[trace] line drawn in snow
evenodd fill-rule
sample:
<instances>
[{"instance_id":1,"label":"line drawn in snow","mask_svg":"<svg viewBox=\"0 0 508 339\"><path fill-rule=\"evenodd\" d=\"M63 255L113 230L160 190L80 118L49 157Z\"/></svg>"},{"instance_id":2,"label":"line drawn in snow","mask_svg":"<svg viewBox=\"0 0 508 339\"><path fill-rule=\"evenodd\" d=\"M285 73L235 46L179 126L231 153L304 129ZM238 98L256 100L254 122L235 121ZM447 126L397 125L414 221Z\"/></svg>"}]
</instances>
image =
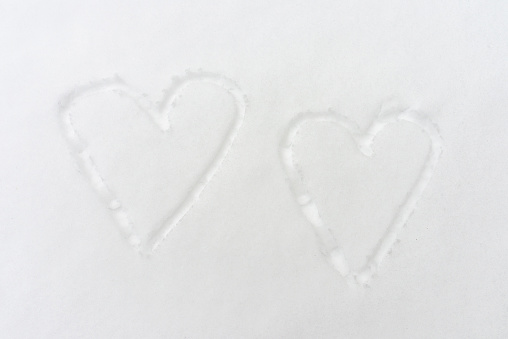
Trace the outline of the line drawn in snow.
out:
<instances>
[{"instance_id":1,"label":"line drawn in snow","mask_svg":"<svg viewBox=\"0 0 508 339\"><path fill-rule=\"evenodd\" d=\"M164 95L160 102L156 103L149 100L146 95L133 88L118 76L91 83L87 85L76 88L62 98L58 106L58 112L65 137L81 168L100 198L104 201L111 212L122 234L138 252L149 255L153 253L165 238L184 217L197 201L205 188L219 169L230 150L244 119L247 103L246 97L234 81L224 76L215 73L199 71L195 72L187 71L183 77L173 77L170 87L163 91ZM223 89L233 98L235 106L235 112L229 128L221 142L217 151L209 164L184 196L178 203L175 209L165 217L164 221L159 225L146 237L142 238L136 233L131 218L120 200L107 184L103 175L99 172L86 142L79 134L73 124L70 108L80 99L98 92L111 92L131 98L138 108L150 117L162 132L166 133L170 130L172 109L184 90L192 83L208 83Z\"/></svg>"},{"instance_id":2,"label":"line drawn in snow","mask_svg":"<svg viewBox=\"0 0 508 339\"><path fill-rule=\"evenodd\" d=\"M384 114L387 110L383 107L379 115L366 130L361 131L356 124L344 116L332 111L317 113L308 112L302 113L294 118L287 129L280 145L280 157L289 182L292 193L303 215L312 226L321 244L323 253L334 268L353 285L366 286L378 271L380 265L384 259L390 252L403 228L414 210L433 174L442 151L442 139L436 126L426 117L414 110L410 109L400 112L392 112ZM377 134L389 124L400 122L409 122L423 130L430 140L430 149L424 164L415 182L406 195L400 207L393 216L391 221L375 248L369 256L365 265L358 270L354 270L350 267L340 242L336 240L328 226L323 222L316 204L307 187L299 170L299 165L294 156L295 138L302 126L310 122L317 122L330 123L344 128L352 137L359 151L367 157L371 157L373 153L372 145Z\"/></svg>"}]
</instances>

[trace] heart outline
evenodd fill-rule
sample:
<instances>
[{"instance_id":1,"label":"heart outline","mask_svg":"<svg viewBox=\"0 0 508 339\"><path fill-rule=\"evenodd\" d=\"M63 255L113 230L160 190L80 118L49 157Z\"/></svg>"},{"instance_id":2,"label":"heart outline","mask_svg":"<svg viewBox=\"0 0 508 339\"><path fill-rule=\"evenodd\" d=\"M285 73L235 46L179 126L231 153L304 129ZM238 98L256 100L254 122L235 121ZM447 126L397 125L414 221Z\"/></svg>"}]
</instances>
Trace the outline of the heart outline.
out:
<instances>
[{"instance_id":1,"label":"heart outline","mask_svg":"<svg viewBox=\"0 0 508 339\"><path fill-rule=\"evenodd\" d=\"M386 113L386 109L382 108L377 118L363 131L347 117L332 111L317 113L306 112L298 115L291 121L282 139L279 150L279 154L294 197L298 204L303 215L312 226L320 242L323 253L332 266L351 284L367 285L393 247L401 231L408 221L432 176L442 153L442 140L437 127L426 117L420 114L416 110L408 109L401 112ZM328 227L320 217L318 208L305 183L302 175L298 169L298 164L295 160L293 148L295 143L295 138L302 126L311 121L336 124L345 129L352 137L360 151L365 155L370 157L373 153L372 144L377 134L389 124L403 121L412 123L423 130L430 140L430 148L425 162L415 182L406 195L399 209L393 216L392 220L386 229L378 243L369 256L366 263L358 270L350 269L341 245L335 238Z\"/></svg>"},{"instance_id":2,"label":"heart outline","mask_svg":"<svg viewBox=\"0 0 508 339\"><path fill-rule=\"evenodd\" d=\"M234 81L224 76L214 73L201 71L197 72L187 71L184 77L173 77L170 87L165 90L161 101L157 103L150 101L144 94L128 84L117 75L113 78L105 79L76 88L64 96L60 101L58 107L58 113L65 138L79 164L95 191L112 212L121 233L138 252L148 255L152 254L167 236L185 216L197 201L203 191L221 166L228 154L243 122L247 105L247 98ZM139 108L148 115L155 124L164 132L168 132L171 126L170 117L175 104L185 89L192 83L206 83L214 85L226 91L233 99L235 107L235 113L215 155L199 176L195 183L190 186L187 192L174 209L165 216L164 221L143 239L135 232L134 225L120 200L108 186L105 180L98 170L88 148L86 141L80 136L73 124L70 109L79 99L101 92L113 92L118 95L130 97Z\"/></svg>"}]
</instances>

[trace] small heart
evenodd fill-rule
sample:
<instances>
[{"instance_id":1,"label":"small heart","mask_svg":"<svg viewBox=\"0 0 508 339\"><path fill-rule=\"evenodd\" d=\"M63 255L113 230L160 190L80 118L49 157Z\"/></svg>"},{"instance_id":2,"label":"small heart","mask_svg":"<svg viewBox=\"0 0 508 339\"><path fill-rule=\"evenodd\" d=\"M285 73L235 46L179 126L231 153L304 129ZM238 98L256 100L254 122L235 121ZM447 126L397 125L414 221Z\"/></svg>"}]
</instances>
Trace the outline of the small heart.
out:
<instances>
[{"instance_id":1,"label":"small heart","mask_svg":"<svg viewBox=\"0 0 508 339\"><path fill-rule=\"evenodd\" d=\"M291 123L282 141L280 148L280 154L283 166L288 177L291 189L303 215L313 227L321 244L323 253L335 269L350 282L361 285L366 285L378 270L381 263L391 250L408 219L414 210L426 187L431 178L442 151L442 141L437 129L433 123L425 117L412 110L400 112L387 112L384 108L376 120L364 131L360 131L356 125L344 116L332 112L320 113L303 113L296 117ZM427 135L430 141L430 146L428 155L416 181L410 188L385 231L365 263L360 269L354 270L346 258L343 247L335 238L329 226L324 223L315 200L304 181L300 165L295 158L294 149L297 135L303 126L311 122L318 122L331 124L341 127L349 133L360 152L370 158L373 154L372 146L376 137L387 125L402 122L408 122L417 126Z\"/></svg>"},{"instance_id":2,"label":"small heart","mask_svg":"<svg viewBox=\"0 0 508 339\"><path fill-rule=\"evenodd\" d=\"M175 226L182 220L199 198L201 194L218 170L228 153L237 135L243 121L246 109L246 98L235 82L223 76L206 72L188 72L183 78L174 78L170 87L166 90L160 102L156 103L152 102L142 93L138 91L118 77L97 82L78 88L66 95L59 105L59 113L65 138L77 159L82 171L92 185L96 192L111 212L121 232L131 245L140 252L148 254L152 253ZM129 104L134 106L154 123L164 136L170 135L173 128L170 120L177 102L186 88L191 84L202 84L210 84L225 91L234 101L234 116L227 130L219 142L219 148L200 173L199 178L190 186L171 212L166 213L161 222L154 226L149 234L143 236L136 229L132 216L125 207L126 203L120 199L117 193L108 182L104 173L100 170L88 140L77 129L70 109L84 98L99 94L110 93L129 99ZM136 125L135 130L143 127ZM110 121L109 125L115 125ZM196 122L192 121L190 125Z\"/></svg>"}]
</instances>

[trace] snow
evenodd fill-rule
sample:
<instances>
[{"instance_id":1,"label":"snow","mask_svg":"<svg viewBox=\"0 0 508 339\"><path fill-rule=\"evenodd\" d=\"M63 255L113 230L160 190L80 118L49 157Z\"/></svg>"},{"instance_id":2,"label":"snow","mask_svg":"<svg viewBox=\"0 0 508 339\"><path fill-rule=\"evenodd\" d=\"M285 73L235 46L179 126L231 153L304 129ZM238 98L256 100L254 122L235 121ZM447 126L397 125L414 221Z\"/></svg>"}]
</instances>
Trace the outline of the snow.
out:
<instances>
[{"instance_id":1,"label":"snow","mask_svg":"<svg viewBox=\"0 0 508 339\"><path fill-rule=\"evenodd\" d=\"M0 338L160 338L505 338L508 334L508 229L508 135L508 66L508 4L504 1L271 1L97 1L77 2L4 0L0 5L0 241Z\"/></svg>"}]
</instances>

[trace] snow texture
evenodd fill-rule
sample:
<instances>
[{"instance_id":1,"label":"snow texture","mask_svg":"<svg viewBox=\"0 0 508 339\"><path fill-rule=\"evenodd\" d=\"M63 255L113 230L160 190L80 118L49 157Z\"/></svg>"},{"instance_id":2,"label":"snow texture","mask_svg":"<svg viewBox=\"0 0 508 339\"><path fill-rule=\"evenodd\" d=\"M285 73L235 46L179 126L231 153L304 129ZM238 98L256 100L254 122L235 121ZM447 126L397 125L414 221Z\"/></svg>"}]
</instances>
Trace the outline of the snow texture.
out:
<instances>
[{"instance_id":1,"label":"snow texture","mask_svg":"<svg viewBox=\"0 0 508 339\"><path fill-rule=\"evenodd\" d=\"M508 338L508 114L508 1L444 1L202 1L25 1L3 0L0 9L0 338Z\"/></svg>"}]
</instances>

